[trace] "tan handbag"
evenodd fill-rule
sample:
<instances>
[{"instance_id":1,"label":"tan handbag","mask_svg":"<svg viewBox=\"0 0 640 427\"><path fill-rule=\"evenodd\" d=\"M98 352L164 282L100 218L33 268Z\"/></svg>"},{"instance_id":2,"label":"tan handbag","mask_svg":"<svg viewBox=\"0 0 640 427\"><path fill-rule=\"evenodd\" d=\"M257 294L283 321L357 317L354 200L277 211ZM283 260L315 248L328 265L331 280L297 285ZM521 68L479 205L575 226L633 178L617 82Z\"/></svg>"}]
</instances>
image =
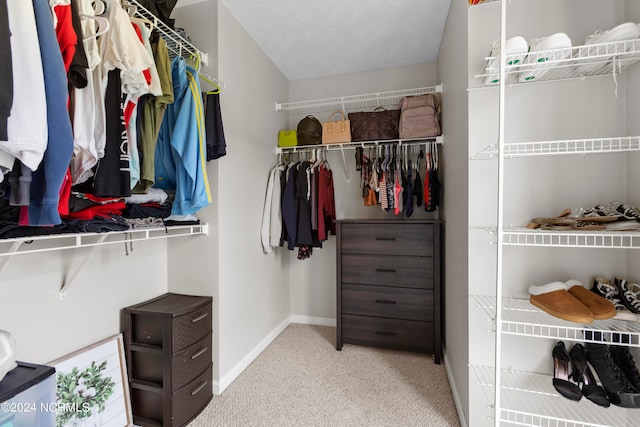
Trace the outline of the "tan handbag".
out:
<instances>
[{"instance_id":1,"label":"tan handbag","mask_svg":"<svg viewBox=\"0 0 640 427\"><path fill-rule=\"evenodd\" d=\"M328 121L323 123L322 130L322 144L346 143L351 141L350 121L346 119L343 110L336 110L329 116ZM334 114L339 114L343 117L338 121L330 121Z\"/></svg>"}]
</instances>

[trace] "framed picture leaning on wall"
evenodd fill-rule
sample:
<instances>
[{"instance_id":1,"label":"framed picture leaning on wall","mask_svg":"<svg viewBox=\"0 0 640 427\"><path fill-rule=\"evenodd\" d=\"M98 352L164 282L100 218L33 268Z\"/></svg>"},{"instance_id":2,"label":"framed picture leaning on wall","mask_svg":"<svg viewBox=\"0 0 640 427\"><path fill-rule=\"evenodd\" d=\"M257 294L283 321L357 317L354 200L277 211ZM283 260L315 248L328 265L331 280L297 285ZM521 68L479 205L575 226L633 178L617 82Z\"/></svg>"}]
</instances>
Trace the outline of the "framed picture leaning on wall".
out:
<instances>
[{"instance_id":1,"label":"framed picture leaning on wall","mask_svg":"<svg viewBox=\"0 0 640 427\"><path fill-rule=\"evenodd\" d=\"M122 334L117 334L48 363L56 368L56 427L120 427L133 425Z\"/></svg>"}]
</instances>

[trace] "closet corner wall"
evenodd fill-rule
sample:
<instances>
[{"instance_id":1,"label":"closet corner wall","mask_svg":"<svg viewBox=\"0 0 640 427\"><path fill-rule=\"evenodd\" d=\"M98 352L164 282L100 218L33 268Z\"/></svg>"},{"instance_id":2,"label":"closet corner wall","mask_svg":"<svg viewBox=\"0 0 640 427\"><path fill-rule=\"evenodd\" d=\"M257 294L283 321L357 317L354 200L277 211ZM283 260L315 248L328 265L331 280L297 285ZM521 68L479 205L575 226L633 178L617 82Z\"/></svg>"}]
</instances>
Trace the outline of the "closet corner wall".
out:
<instances>
[{"instance_id":1,"label":"closet corner wall","mask_svg":"<svg viewBox=\"0 0 640 427\"><path fill-rule=\"evenodd\" d=\"M280 102L293 102L398 90L434 86L438 84L435 64L419 64L416 65L341 75L330 77L309 79L290 82L288 100L276 100ZM312 259L308 262L296 260L295 254L290 254L290 279L296 285L291 287L291 312L294 317L303 319L308 316L335 325L336 313L336 293L335 236L331 236L322 249L314 250ZM350 174L347 181L340 150L327 152L327 158L333 170L334 189L337 219L389 219L389 214L383 212L377 207L364 207L361 193L359 172L356 171L354 150L345 150L346 165ZM303 116L282 111L278 113L287 116L289 129L295 129L298 122ZM313 114L316 118L322 122L327 120L330 111ZM432 218L427 212L415 212L413 217L420 219ZM272 147L276 147L277 133L272 137ZM273 163L277 158L272 153ZM446 105L445 98L442 105Z\"/></svg>"}]
</instances>

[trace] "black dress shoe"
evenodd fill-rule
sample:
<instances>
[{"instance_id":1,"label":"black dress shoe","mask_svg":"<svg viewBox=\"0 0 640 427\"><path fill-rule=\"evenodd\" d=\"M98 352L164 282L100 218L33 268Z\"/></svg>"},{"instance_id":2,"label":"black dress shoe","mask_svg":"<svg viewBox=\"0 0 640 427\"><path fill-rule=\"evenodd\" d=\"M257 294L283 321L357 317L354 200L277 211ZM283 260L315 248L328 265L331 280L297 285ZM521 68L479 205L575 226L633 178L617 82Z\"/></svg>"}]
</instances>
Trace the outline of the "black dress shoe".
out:
<instances>
[{"instance_id":1,"label":"black dress shoe","mask_svg":"<svg viewBox=\"0 0 640 427\"><path fill-rule=\"evenodd\" d=\"M640 407L640 392L627 380L625 375L618 365L614 361L608 346L604 344L588 343L586 345L588 361L597 373L602 385L606 392L610 402L615 405L623 407L634 408Z\"/></svg>"},{"instance_id":2,"label":"black dress shoe","mask_svg":"<svg viewBox=\"0 0 640 427\"><path fill-rule=\"evenodd\" d=\"M574 345L570 353L571 361L573 368L571 376L576 383L582 384L581 391L584 396L596 404L603 407L609 407L610 403L605 390L599 385L598 385L592 372L587 362L587 352L585 348L582 344L579 343Z\"/></svg>"},{"instance_id":3,"label":"black dress shoe","mask_svg":"<svg viewBox=\"0 0 640 427\"><path fill-rule=\"evenodd\" d=\"M610 345L609 347L613 360L620 368L625 375L628 382L638 390L640 390L640 373L627 346L622 346Z\"/></svg>"},{"instance_id":4,"label":"black dress shoe","mask_svg":"<svg viewBox=\"0 0 640 427\"><path fill-rule=\"evenodd\" d=\"M563 341L559 341L554 348L552 354L554 361L554 369L553 386L561 395L568 399L575 401L581 400L582 396L582 392L578 386L574 383L569 381L569 376L570 372L569 368L570 358Z\"/></svg>"}]
</instances>

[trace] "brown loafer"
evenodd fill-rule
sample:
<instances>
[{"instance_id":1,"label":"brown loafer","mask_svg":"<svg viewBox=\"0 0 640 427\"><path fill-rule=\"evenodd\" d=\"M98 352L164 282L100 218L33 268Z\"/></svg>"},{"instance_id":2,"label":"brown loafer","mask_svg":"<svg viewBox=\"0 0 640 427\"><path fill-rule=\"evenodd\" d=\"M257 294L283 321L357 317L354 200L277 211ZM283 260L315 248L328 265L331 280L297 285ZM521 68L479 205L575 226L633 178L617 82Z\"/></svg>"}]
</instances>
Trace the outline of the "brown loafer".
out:
<instances>
[{"instance_id":1,"label":"brown loafer","mask_svg":"<svg viewBox=\"0 0 640 427\"><path fill-rule=\"evenodd\" d=\"M572 295L588 308L593 314L593 318L597 320L608 319L614 317L617 313L614 305L608 300L587 289L578 281L574 279L565 282L568 288L568 292Z\"/></svg>"}]
</instances>

